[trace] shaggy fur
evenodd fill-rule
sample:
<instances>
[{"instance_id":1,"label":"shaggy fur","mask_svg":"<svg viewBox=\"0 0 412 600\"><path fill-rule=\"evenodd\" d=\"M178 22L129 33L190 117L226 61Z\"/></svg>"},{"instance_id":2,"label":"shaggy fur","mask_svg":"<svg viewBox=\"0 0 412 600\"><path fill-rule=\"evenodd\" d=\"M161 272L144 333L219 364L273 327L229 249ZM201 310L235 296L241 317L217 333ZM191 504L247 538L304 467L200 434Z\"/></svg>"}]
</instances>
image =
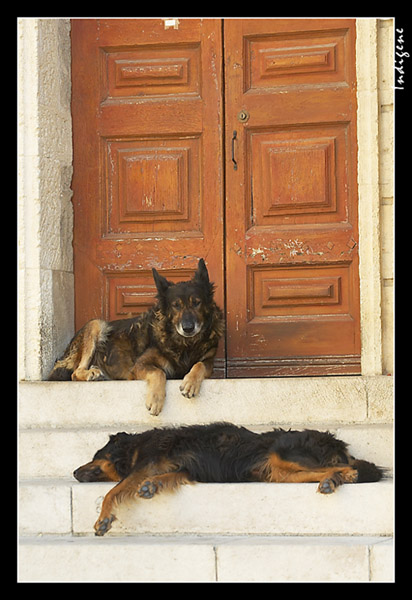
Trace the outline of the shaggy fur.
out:
<instances>
[{"instance_id":1,"label":"shaggy fur","mask_svg":"<svg viewBox=\"0 0 412 600\"><path fill-rule=\"evenodd\" d=\"M158 415L164 404L166 379L184 379L180 388L183 395L189 398L198 394L203 379L212 375L215 354L224 329L223 313L213 300L214 287L209 278L205 262L201 259L193 279L175 284L168 281L153 268L153 275L157 290L157 303L148 311L136 317L108 322L98 319L91 320L76 334L61 358L57 360L48 380L95 381L105 379L142 379L148 382L146 405L151 414Z\"/></svg>"},{"instance_id":2,"label":"shaggy fur","mask_svg":"<svg viewBox=\"0 0 412 600\"><path fill-rule=\"evenodd\" d=\"M140 434L119 433L110 437L110 441L96 453L92 461L74 470L74 477L80 482L103 481L120 481L104 498L100 516L95 525L96 535L102 536L108 531L116 517L116 508L123 499L139 497L147 500L160 492L173 490L183 484L199 482L319 482L318 491L324 494L332 493L342 483L378 482L383 476L383 470L372 463L351 457L344 442L335 438L331 433L312 430L296 431L277 429L261 434L227 423L149 430Z\"/></svg>"}]
</instances>

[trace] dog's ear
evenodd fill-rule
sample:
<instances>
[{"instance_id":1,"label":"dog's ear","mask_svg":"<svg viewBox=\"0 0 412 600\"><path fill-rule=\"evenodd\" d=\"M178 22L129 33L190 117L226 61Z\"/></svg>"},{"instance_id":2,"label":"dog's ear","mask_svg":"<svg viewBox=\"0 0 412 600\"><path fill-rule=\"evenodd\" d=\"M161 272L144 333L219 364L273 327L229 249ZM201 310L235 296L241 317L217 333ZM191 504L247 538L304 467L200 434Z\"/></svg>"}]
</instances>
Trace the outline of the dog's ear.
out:
<instances>
[{"instance_id":1,"label":"dog's ear","mask_svg":"<svg viewBox=\"0 0 412 600\"><path fill-rule=\"evenodd\" d=\"M198 266L194 276L194 280L204 284L210 284L208 272L205 262L203 258L201 258L198 263Z\"/></svg>"},{"instance_id":2,"label":"dog's ear","mask_svg":"<svg viewBox=\"0 0 412 600\"><path fill-rule=\"evenodd\" d=\"M167 281L167 279L160 275L155 268L152 268L153 277L158 291L159 295L164 295L168 288L171 284L171 282Z\"/></svg>"}]
</instances>

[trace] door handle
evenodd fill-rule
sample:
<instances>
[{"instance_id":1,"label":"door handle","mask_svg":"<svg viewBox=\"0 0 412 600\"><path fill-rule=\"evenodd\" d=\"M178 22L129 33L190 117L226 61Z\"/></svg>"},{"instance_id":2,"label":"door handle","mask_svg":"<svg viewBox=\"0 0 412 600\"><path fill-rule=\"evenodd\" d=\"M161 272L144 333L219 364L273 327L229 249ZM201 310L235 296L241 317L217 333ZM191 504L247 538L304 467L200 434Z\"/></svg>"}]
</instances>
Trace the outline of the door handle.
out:
<instances>
[{"instance_id":1,"label":"door handle","mask_svg":"<svg viewBox=\"0 0 412 600\"><path fill-rule=\"evenodd\" d=\"M232 159L233 165L234 170L237 170L237 163L235 157L235 141L237 138L237 131L235 130L233 131L232 142Z\"/></svg>"}]
</instances>

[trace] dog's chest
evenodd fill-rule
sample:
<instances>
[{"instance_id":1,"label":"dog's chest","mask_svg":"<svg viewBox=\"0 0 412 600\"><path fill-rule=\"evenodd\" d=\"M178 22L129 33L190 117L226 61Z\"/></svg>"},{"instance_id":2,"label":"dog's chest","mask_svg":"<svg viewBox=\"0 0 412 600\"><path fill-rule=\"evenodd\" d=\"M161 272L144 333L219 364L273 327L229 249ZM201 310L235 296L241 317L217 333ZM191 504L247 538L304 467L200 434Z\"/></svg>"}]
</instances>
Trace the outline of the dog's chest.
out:
<instances>
[{"instance_id":1,"label":"dog's chest","mask_svg":"<svg viewBox=\"0 0 412 600\"><path fill-rule=\"evenodd\" d=\"M181 354L178 361L176 361L176 368L175 377L179 378L183 378L186 374L198 360L198 356L188 350L184 350Z\"/></svg>"},{"instance_id":2,"label":"dog's chest","mask_svg":"<svg viewBox=\"0 0 412 600\"><path fill-rule=\"evenodd\" d=\"M202 353L196 348L184 348L171 353L168 357L171 367L170 372L166 373L168 378L174 378L181 379L188 373L195 363L201 359Z\"/></svg>"}]
</instances>

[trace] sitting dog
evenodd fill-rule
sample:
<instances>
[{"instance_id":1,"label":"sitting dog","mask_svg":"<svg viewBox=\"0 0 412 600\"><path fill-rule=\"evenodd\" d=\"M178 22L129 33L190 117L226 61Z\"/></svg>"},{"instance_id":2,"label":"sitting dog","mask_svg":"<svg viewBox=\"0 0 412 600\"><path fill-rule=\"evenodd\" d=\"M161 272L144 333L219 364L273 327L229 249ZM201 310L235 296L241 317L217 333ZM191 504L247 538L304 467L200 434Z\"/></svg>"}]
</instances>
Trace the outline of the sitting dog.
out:
<instances>
[{"instance_id":1,"label":"sitting dog","mask_svg":"<svg viewBox=\"0 0 412 600\"><path fill-rule=\"evenodd\" d=\"M227 423L148 430L139 434L118 433L109 437L110 441L96 453L92 461L76 469L73 474L79 482L119 481L104 498L100 515L95 525L95 535L102 536L108 531L116 517L116 508L124 499L138 497L149 500L157 493L174 490L180 485L196 482L319 482L318 491L323 494L330 494L342 483L377 482L383 477L384 470L369 462L354 459L348 452L346 443L335 438L331 433L312 430L296 431L277 429L261 434Z\"/></svg>"},{"instance_id":2,"label":"sitting dog","mask_svg":"<svg viewBox=\"0 0 412 600\"><path fill-rule=\"evenodd\" d=\"M215 354L224 329L223 313L213 300L214 286L210 281L204 260L200 259L193 279L175 284L168 281L153 268L153 275L157 290L157 303L148 311L133 318L108 322L98 319L89 320L75 335L61 358L57 360L48 380L93 381L107 379L146 380L148 384L146 406L152 415L158 415L164 406L166 378L183 379L180 389L184 396L190 398L198 394L203 380L212 374Z\"/></svg>"}]
</instances>

